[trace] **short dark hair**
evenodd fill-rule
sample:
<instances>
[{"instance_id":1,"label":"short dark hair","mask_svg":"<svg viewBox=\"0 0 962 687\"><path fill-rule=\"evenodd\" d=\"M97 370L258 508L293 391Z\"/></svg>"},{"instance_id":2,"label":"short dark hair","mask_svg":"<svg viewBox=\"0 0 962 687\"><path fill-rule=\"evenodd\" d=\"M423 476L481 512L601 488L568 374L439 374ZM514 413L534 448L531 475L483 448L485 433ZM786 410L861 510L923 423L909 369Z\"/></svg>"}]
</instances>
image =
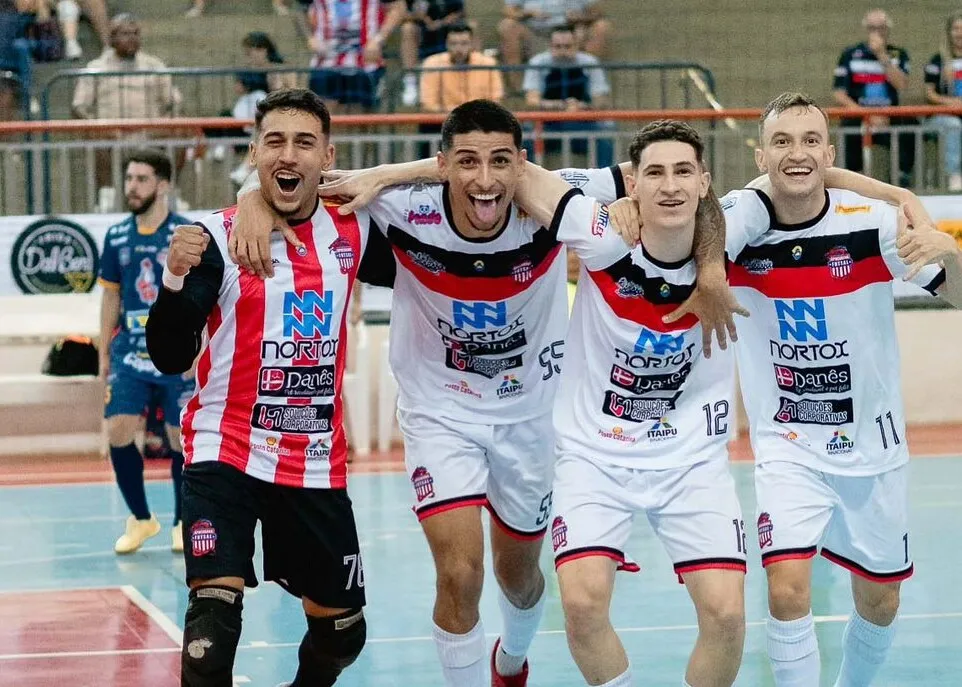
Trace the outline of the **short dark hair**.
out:
<instances>
[{"instance_id":1,"label":"short dark hair","mask_svg":"<svg viewBox=\"0 0 962 687\"><path fill-rule=\"evenodd\" d=\"M172 176L172 164L170 159L165 153L158 149L154 148L140 148L133 151L126 156L124 167L125 171L131 163L139 163L149 165L153 170L155 175L161 180L170 181Z\"/></svg>"},{"instance_id":2,"label":"short dark hair","mask_svg":"<svg viewBox=\"0 0 962 687\"><path fill-rule=\"evenodd\" d=\"M636 133L629 147L629 157L634 169L639 166L643 150L654 143L665 141L677 141L691 145L695 152L698 163L703 165L704 144L699 134L687 123L676 120L658 120L648 124Z\"/></svg>"},{"instance_id":3,"label":"short dark hair","mask_svg":"<svg viewBox=\"0 0 962 687\"><path fill-rule=\"evenodd\" d=\"M522 129L519 121L511 112L499 104L490 100L476 99L467 102L453 109L443 122L441 133L441 151L448 151L453 144L454 136L479 131L485 133L497 132L511 134L516 148L520 150L522 143Z\"/></svg>"},{"instance_id":4,"label":"short dark hair","mask_svg":"<svg viewBox=\"0 0 962 687\"><path fill-rule=\"evenodd\" d=\"M764 124L768 117L773 115L777 117L786 111L796 107L807 108L813 108L819 111L825 119L827 125L829 121L827 113L809 96L800 92L784 92L773 99L766 107L759 120L759 141L763 140L763 134Z\"/></svg>"},{"instance_id":5,"label":"short dark hair","mask_svg":"<svg viewBox=\"0 0 962 687\"><path fill-rule=\"evenodd\" d=\"M576 33L576 28L573 24L567 23L555 27L551 29L550 34L551 35L558 33Z\"/></svg>"},{"instance_id":6,"label":"short dark hair","mask_svg":"<svg viewBox=\"0 0 962 687\"><path fill-rule=\"evenodd\" d=\"M447 28L447 34L456 33L467 33L473 36L474 32L470 24L462 21L458 21Z\"/></svg>"},{"instance_id":7,"label":"short dark hair","mask_svg":"<svg viewBox=\"0 0 962 687\"><path fill-rule=\"evenodd\" d=\"M282 89L271 93L257 104L255 114L255 126L259 130L266 115L270 112L276 110L292 110L305 112L314 116L320 120L322 132L325 136L330 136L331 120L329 111L321 98L315 93L306 89Z\"/></svg>"}]
</instances>

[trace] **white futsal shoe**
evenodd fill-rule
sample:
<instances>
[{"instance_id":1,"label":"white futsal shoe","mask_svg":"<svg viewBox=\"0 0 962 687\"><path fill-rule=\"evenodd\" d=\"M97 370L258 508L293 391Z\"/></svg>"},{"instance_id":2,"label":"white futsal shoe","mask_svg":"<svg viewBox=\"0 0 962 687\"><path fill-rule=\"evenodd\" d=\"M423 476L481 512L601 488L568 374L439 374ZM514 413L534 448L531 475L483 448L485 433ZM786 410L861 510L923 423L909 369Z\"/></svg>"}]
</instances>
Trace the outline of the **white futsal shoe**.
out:
<instances>
[{"instance_id":1,"label":"white futsal shoe","mask_svg":"<svg viewBox=\"0 0 962 687\"><path fill-rule=\"evenodd\" d=\"M161 530L161 525L154 515L152 514L150 519L141 521L137 519L132 515L128 517L126 524L126 530L124 534L116 540L114 549L117 554L128 554L137 551L148 539L157 535Z\"/></svg>"}]
</instances>

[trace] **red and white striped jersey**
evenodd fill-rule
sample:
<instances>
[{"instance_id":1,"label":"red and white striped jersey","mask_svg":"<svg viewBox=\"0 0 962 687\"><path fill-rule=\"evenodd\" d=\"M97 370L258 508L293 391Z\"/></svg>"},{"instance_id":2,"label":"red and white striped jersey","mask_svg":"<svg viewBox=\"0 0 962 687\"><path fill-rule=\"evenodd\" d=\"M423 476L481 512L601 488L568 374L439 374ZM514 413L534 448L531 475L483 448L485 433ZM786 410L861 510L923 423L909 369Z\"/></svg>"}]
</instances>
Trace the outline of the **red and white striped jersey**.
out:
<instances>
[{"instance_id":1,"label":"red and white striped jersey","mask_svg":"<svg viewBox=\"0 0 962 687\"><path fill-rule=\"evenodd\" d=\"M313 36L327 49L323 55L315 55L311 63L311 67L332 68L340 67L349 68L361 68L371 71L384 65L383 60L375 64L368 64L364 59L363 48L371 37L377 34L385 18L385 4L379 0L314 0L309 9L309 17Z\"/></svg>"},{"instance_id":2,"label":"red and white striped jersey","mask_svg":"<svg viewBox=\"0 0 962 687\"><path fill-rule=\"evenodd\" d=\"M400 186L385 190L367 208L392 245L398 266L391 319L390 361L399 386L399 409L426 412L470 423L510 424L543 415L551 410L560 373L568 318L566 290L566 253L557 236L561 208L550 227L544 227L512 205L501 231L489 239L468 240L456 233L445 184ZM624 192L620 170L616 167L597 170L565 170L564 178L612 201Z\"/></svg>"},{"instance_id":3,"label":"red and white striped jersey","mask_svg":"<svg viewBox=\"0 0 962 687\"><path fill-rule=\"evenodd\" d=\"M690 315L668 326L661 318L677 308L693 292L697 273L692 258L669 264L655 259L641 246L630 250L608 224L607 207L590 197L572 198L559 224L559 238L583 260L566 342L566 361L553 417L559 452L570 452L600 463L654 470L682 467L725 455L734 386L734 355L729 351L714 350L710 360L702 355L700 322Z\"/></svg>"},{"instance_id":4,"label":"red and white striped jersey","mask_svg":"<svg viewBox=\"0 0 962 687\"><path fill-rule=\"evenodd\" d=\"M270 243L275 276L265 280L242 271L226 259L217 304L207 321L204 347L197 367L196 390L182 413L182 433L186 462L222 461L258 479L282 485L315 488L346 488L347 443L343 427L342 383L347 345L346 315L351 291L367 243L370 222L366 212L341 218L335 206L321 203L310 220L293 228L307 248L297 250L275 232ZM212 236L222 256L226 256L235 208L210 215L200 222Z\"/></svg>"},{"instance_id":5,"label":"red and white striped jersey","mask_svg":"<svg viewBox=\"0 0 962 687\"><path fill-rule=\"evenodd\" d=\"M751 318L738 320L739 340L735 347L756 462L791 461L831 474L874 475L896 468L908 461L901 391L899 349L894 323L893 279L905 275L909 268L898 258L896 246L897 211L884 203L846 191L829 189L822 211L810 221L793 226L778 224L770 198L753 190L734 191L722 199L728 231L729 278L739 301L751 312ZM911 281L933 292L944 280L944 270L930 265Z\"/></svg>"}]
</instances>

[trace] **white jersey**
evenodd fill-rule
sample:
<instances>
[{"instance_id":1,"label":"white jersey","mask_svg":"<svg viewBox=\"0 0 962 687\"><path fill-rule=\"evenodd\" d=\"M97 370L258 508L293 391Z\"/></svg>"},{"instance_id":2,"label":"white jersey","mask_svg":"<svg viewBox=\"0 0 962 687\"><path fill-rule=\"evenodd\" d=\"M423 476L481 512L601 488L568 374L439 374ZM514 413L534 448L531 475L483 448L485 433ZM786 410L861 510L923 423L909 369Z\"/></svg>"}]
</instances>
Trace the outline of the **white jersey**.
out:
<instances>
[{"instance_id":1,"label":"white jersey","mask_svg":"<svg viewBox=\"0 0 962 687\"><path fill-rule=\"evenodd\" d=\"M370 221L365 212L341 218L334 206L321 203L311 220L293 228L307 246L300 252L276 234L270 239L275 278L265 280L242 272L229 260L225 260L217 305L208 319L204 347L197 369L197 390L183 411L184 454L188 463L223 461L260 480L288 486L319 488L346 488L347 449L340 392L346 352L346 316L351 290L368 238ZM235 208L209 215L200 222L210 233L222 257L226 255Z\"/></svg>"},{"instance_id":2,"label":"white jersey","mask_svg":"<svg viewBox=\"0 0 962 687\"><path fill-rule=\"evenodd\" d=\"M722 199L728 230L729 278L739 301L752 315L738 322L737 360L756 461L794 461L823 472L850 475L874 475L896 468L908 461L891 281L906 274L909 268L898 258L896 246L897 211L885 203L831 188L822 211L810 222L790 226L778 224L768 196L752 190L734 191ZM912 281L932 292L943 282L945 273L937 266L927 266Z\"/></svg>"},{"instance_id":3,"label":"white jersey","mask_svg":"<svg viewBox=\"0 0 962 687\"><path fill-rule=\"evenodd\" d=\"M502 229L491 239L466 240L455 230L445 184L400 186L385 190L367 208L392 245L398 266L393 299L390 336L390 362L399 387L398 407L403 411L424 412L469 423L506 424L528 420L551 411L561 367L568 316L566 292L566 254L557 236L561 208L550 227L543 227L512 204ZM620 171L616 168L593 170L565 170L567 177L612 201L624 192Z\"/></svg>"},{"instance_id":4,"label":"white jersey","mask_svg":"<svg viewBox=\"0 0 962 687\"><path fill-rule=\"evenodd\" d=\"M572 197L560 222L559 236L583 261L566 343L566 367L555 408L554 423L560 453L572 452L589 460L637 469L660 470L688 466L725 454L734 381L734 358L730 351L715 350L710 360L702 356L701 326L693 315L668 326L661 319L676 308L692 293L697 276L693 259L668 264L652 257L640 246L630 250L608 224L607 207L590 197Z\"/></svg>"}]
</instances>

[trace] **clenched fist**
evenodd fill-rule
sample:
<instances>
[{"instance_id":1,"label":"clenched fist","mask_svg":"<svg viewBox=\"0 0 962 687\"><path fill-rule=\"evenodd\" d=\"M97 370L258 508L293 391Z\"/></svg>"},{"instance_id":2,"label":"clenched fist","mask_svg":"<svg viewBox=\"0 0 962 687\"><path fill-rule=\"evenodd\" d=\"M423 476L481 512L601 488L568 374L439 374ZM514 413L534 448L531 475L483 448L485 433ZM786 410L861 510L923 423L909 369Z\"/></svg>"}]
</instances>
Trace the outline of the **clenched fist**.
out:
<instances>
[{"instance_id":1,"label":"clenched fist","mask_svg":"<svg viewBox=\"0 0 962 687\"><path fill-rule=\"evenodd\" d=\"M209 243L210 237L199 225L182 225L176 227L167 256L167 267L171 274L181 277L186 275L191 268L200 264L202 255Z\"/></svg>"}]
</instances>

